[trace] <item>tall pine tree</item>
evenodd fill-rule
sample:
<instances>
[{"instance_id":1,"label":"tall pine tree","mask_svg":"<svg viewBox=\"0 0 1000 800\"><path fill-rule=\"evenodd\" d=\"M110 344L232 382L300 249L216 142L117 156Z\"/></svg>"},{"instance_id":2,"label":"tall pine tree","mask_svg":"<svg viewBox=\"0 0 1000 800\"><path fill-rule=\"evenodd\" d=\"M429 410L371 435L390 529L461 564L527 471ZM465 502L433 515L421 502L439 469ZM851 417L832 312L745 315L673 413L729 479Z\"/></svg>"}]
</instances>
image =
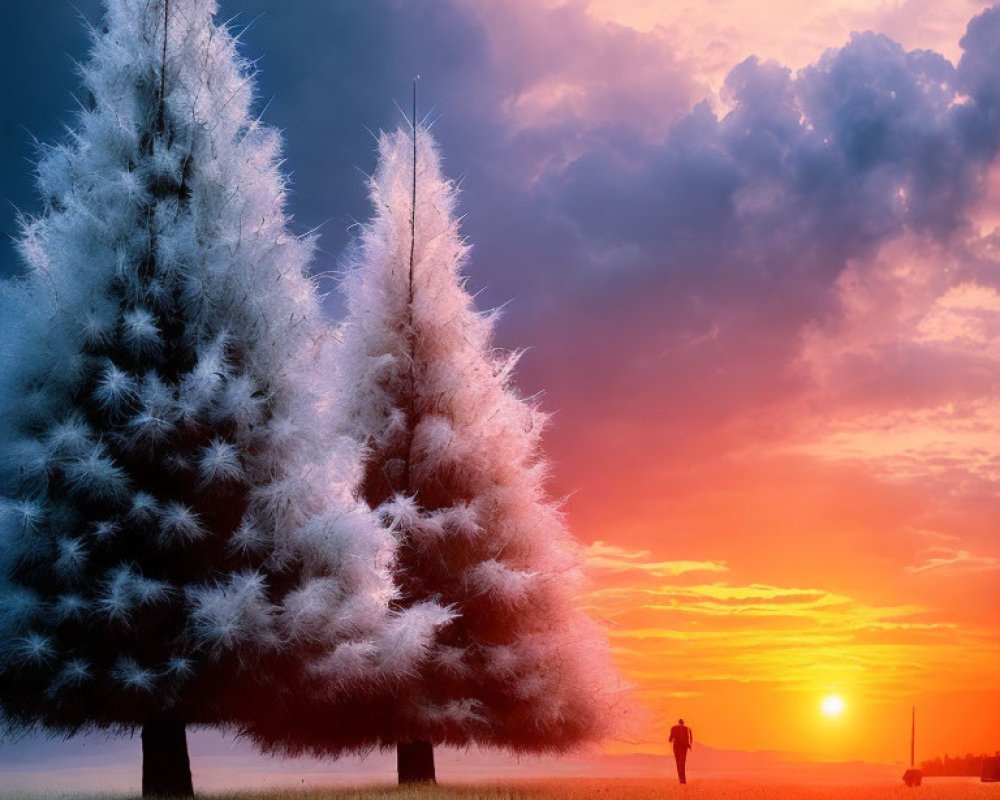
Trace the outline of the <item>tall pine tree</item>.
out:
<instances>
[{"instance_id":1,"label":"tall pine tree","mask_svg":"<svg viewBox=\"0 0 1000 800\"><path fill-rule=\"evenodd\" d=\"M318 377L330 371L331 338L306 269L312 243L288 233L277 135L251 117L252 79L228 32L214 23L215 0L106 0L106 18L82 72L87 98L66 143L47 148L37 170L43 213L24 222L20 246L29 274L4 284L0 298L0 343L5 373L0 389L0 443L5 451L0 484L0 713L9 729L41 728L65 734L94 728L142 732L144 794L192 794L185 726L239 724L267 702L282 703L283 687L321 684L325 693L354 692L415 669L432 629L449 614L431 601L391 612L394 537L351 492L359 474L356 447L334 435L331 403Z\"/></svg>"},{"instance_id":2,"label":"tall pine tree","mask_svg":"<svg viewBox=\"0 0 1000 800\"><path fill-rule=\"evenodd\" d=\"M330 752L396 746L400 781L434 780L433 746L477 744L517 752L560 752L608 734L618 684L601 630L573 604L579 585L579 559L558 507L547 498L540 438L547 418L510 385L517 355L499 353L492 344L495 315L476 312L462 275L468 252L455 219L456 188L441 175L438 152L427 129L380 136L378 169L369 184L375 217L363 227L343 285L348 313L338 379L344 432L367 450L360 494L396 531L401 543L395 574L401 590L395 605L405 608L432 600L452 607L456 618L440 629L430 655L418 674L392 694L358 700L328 713L316 707L259 723L252 734L264 747L287 752Z\"/></svg>"}]
</instances>

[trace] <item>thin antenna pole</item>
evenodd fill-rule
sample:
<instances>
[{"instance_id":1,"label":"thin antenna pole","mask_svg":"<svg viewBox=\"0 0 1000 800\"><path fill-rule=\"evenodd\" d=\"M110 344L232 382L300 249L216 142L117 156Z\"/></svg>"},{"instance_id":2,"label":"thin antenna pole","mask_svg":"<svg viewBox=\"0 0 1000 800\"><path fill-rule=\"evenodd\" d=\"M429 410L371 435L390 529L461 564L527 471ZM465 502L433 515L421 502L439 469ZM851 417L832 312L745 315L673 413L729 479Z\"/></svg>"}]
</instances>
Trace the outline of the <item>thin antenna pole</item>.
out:
<instances>
[{"instance_id":1,"label":"thin antenna pole","mask_svg":"<svg viewBox=\"0 0 1000 800\"><path fill-rule=\"evenodd\" d=\"M416 404L415 399L416 385L415 362L415 334L413 326L414 276L415 250L415 217L417 197L417 82L419 75L413 77L412 94L412 182L411 205L411 244L409 257L408 320L406 335L409 353L409 382L407 402L408 408L408 441L406 452L404 475L404 483L406 494L413 494L411 482L411 467L414 429L416 422Z\"/></svg>"},{"instance_id":2,"label":"thin antenna pole","mask_svg":"<svg viewBox=\"0 0 1000 800\"><path fill-rule=\"evenodd\" d=\"M412 168L411 223L411 243L409 263L409 298L411 305L413 300L414 259L415 251L415 216L417 188L417 82L419 75L413 77L412 90L412 115L411 119L412 131Z\"/></svg>"},{"instance_id":3,"label":"thin antenna pole","mask_svg":"<svg viewBox=\"0 0 1000 800\"><path fill-rule=\"evenodd\" d=\"M161 60L161 67L158 111L157 126L159 131L163 130L165 114L165 81L168 31L169 8L170 0L164 0L163 9L163 34Z\"/></svg>"},{"instance_id":4,"label":"thin antenna pole","mask_svg":"<svg viewBox=\"0 0 1000 800\"><path fill-rule=\"evenodd\" d=\"M915 766L915 705L911 709L911 741L910 764L911 768Z\"/></svg>"}]
</instances>

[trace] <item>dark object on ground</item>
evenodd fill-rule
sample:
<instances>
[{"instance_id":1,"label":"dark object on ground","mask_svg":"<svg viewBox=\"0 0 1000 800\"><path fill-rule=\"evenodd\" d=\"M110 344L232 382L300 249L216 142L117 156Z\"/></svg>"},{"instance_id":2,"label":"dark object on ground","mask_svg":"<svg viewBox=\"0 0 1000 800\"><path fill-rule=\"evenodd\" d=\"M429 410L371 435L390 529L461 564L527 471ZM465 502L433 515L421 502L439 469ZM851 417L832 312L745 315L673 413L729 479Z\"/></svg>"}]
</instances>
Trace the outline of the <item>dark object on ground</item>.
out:
<instances>
[{"instance_id":1,"label":"dark object on ground","mask_svg":"<svg viewBox=\"0 0 1000 800\"><path fill-rule=\"evenodd\" d=\"M982 768L981 777L981 782L1000 782L1000 752L997 756L984 759Z\"/></svg>"},{"instance_id":2,"label":"dark object on ground","mask_svg":"<svg viewBox=\"0 0 1000 800\"><path fill-rule=\"evenodd\" d=\"M673 744L673 750L676 763L678 777L680 784L686 784L686 759L689 751L693 746L693 731L685 725L683 719L679 719L678 724L672 727L668 742Z\"/></svg>"},{"instance_id":3,"label":"dark object on ground","mask_svg":"<svg viewBox=\"0 0 1000 800\"><path fill-rule=\"evenodd\" d=\"M399 784L424 782L429 783L436 783L436 777L432 742L424 740L416 740L408 742L398 742L397 747L397 768Z\"/></svg>"},{"instance_id":4,"label":"dark object on ground","mask_svg":"<svg viewBox=\"0 0 1000 800\"><path fill-rule=\"evenodd\" d=\"M674 754L679 782L682 784L686 784L686 761L688 750L686 749L674 748Z\"/></svg>"},{"instance_id":5,"label":"dark object on ground","mask_svg":"<svg viewBox=\"0 0 1000 800\"><path fill-rule=\"evenodd\" d=\"M922 774L919 769L911 768L906 770L903 776L903 781L907 787L914 787L922 785Z\"/></svg>"},{"instance_id":6,"label":"dark object on ground","mask_svg":"<svg viewBox=\"0 0 1000 800\"><path fill-rule=\"evenodd\" d=\"M143 726L141 735L142 747L142 797L193 797L193 788L184 722L180 720L163 719L147 723Z\"/></svg>"}]
</instances>

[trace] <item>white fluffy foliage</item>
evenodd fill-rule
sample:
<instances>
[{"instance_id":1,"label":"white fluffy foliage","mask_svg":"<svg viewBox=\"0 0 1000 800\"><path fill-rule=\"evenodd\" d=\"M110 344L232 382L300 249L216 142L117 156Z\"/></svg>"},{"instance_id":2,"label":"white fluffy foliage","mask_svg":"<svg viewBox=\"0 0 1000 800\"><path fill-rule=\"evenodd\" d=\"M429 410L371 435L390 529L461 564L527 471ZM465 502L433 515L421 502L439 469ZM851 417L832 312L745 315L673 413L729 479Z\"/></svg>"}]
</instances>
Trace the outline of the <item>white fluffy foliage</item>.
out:
<instances>
[{"instance_id":1,"label":"white fluffy foliage","mask_svg":"<svg viewBox=\"0 0 1000 800\"><path fill-rule=\"evenodd\" d=\"M152 449L163 444L174 431L179 414L169 388L153 373L148 373L140 383L139 396L139 411L129 420L127 437L128 445L133 449Z\"/></svg>"},{"instance_id":2,"label":"white fluffy foliage","mask_svg":"<svg viewBox=\"0 0 1000 800\"><path fill-rule=\"evenodd\" d=\"M158 677L153 669L141 666L137 661L130 657L124 657L119 659L112 671L113 678L125 689L141 693L150 693L154 691Z\"/></svg>"},{"instance_id":3,"label":"white fluffy foliage","mask_svg":"<svg viewBox=\"0 0 1000 800\"><path fill-rule=\"evenodd\" d=\"M262 574L254 572L244 572L230 575L227 579L212 585L188 588L188 594L192 607L192 633L196 643L209 647L212 653L235 649L245 642L252 641L261 646L274 646L277 642L277 633L275 627L275 609L268 600L266 581Z\"/></svg>"},{"instance_id":4,"label":"white fluffy foliage","mask_svg":"<svg viewBox=\"0 0 1000 800\"><path fill-rule=\"evenodd\" d=\"M393 618L381 633L379 642L378 669L388 675L414 675L422 665L435 632L452 621L456 615L451 609L445 608L436 602L427 601L419 603L402 610Z\"/></svg>"},{"instance_id":5,"label":"white fluffy foliage","mask_svg":"<svg viewBox=\"0 0 1000 800\"><path fill-rule=\"evenodd\" d=\"M475 540L483 534L483 528L479 521L480 509L478 499L468 503L458 502L448 507L432 512L429 516L440 529L443 535L457 537L461 539Z\"/></svg>"},{"instance_id":6,"label":"white fluffy foliage","mask_svg":"<svg viewBox=\"0 0 1000 800\"><path fill-rule=\"evenodd\" d=\"M52 459L48 448L44 442L34 437L20 439L12 443L7 453L8 459L1 469L9 473L5 478L14 484L39 491L43 491L47 484L48 476L48 471L52 464Z\"/></svg>"},{"instance_id":7,"label":"white fluffy foliage","mask_svg":"<svg viewBox=\"0 0 1000 800\"><path fill-rule=\"evenodd\" d=\"M253 380L248 375L233 375L228 378L214 409L214 416L217 421L231 421L235 424L240 435L247 435L252 427L260 423L267 399L264 395L256 390Z\"/></svg>"},{"instance_id":8,"label":"white fluffy foliage","mask_svg":"<svg viewBox=\"0 0 1000 800\"><path fill-rule=\"evenodd\" d=\"M519 650L509 644L483 647L485 666L490 672L504 680L509 680L514 678L522 665Z\"/></svg>"},{"instance_id":9,"label":"white fluffy foliage","mask_svg":"<svg viewBox=\"0 0 1000 800\"><path fill-rule=\"evenodd\" d=\"M159 512L159 538L162 544L178 544L182 546L201 539L210 534L203 525L200 516L188 506L182 503L171 501L163 505Z\"/></svg>"},{"instance_id":10,"label":"white fluffy foliage","mask_svg":"<svg viewBox=\"0 0 1000 800\"><path fill-rule=\"evenodd\" d=\"M114 308L105 302L100 305L96 305L85 313L79 326L83 336L83 343L90 347L99 347L108 343L111 339L114 330L115 320Z\"/></svg>"},{"instance_id":11,"label":"white fluffy foliage","mask_svg":"<svg viewBox=\"0 0 1000 800\"><path fill-rule=\"evenodd\" d=\"M132 495L130 504L126 515L133 520L147 522L154 521L159 515L159 504L154 496L144 491L138 491Z\"/></svg>"},{"instance_id":12,"label":"white fluffy foliage","mask_svg":"<svg viewBox=\"0 0 1000 800\"><path fill-rule=\"evenodd\" d=\"M108 411L115 412L122 412L137 396L137 387L135 382L129 374L114 364L109 362L101 374L94 392L95 398L101 407Z\"/></svg>"},{"instance_id":13,"label":"white fluffy foliage","mask_svg":"<svg viewBox=\"0 0 1000 800\"><path fill-rule=\"evenodd\" d=\"M136 575L132 583L132 594L139 606L146 606L164 602L172 595L172 588L164 582Z\"/></svg>"},{"instance_id":14,"label":"white fluffy foliage","mask_svg":"<svg viewBox=\"0 0 1000 800\"><path fill-rule=\"evenodd\" d=\"M46 509L43 503L38 500L24 499L0 498L0 528L3 532L4 542L15 547L33 534L37 532L46 516Z\"/></svg>"},{"instance_id":15,"label":"white fluffy foliage","mask_svg":"<svg viewBox=\"0 0 1000 800\"><path fill-rule=\"evenodd\" d=\"M226 371L224 351L225 338L220 336L199 352L197 363L181 384L179 407L180 416L194 419L214 405L216 400L224 385L226 378Z\"/></svg>"},{"instance_id":16,"label":"white fluffy foliage","mask_svg":"<svg viewBox=\"0 0 1000 800\"><path fill-rule=\"evenodd\" d=\"M418 715L422 718L431 730L440 729L444 731L456 728L467 731L481 731L486 730L489 723L489 719L484 704L475 698L461 698L448 701L440 705L426 704L417 708Z\"/></svg>"},{"instance_id":17,"label":"white fluffy foliage","mask_svg":"<svg viewBox=\"0 0 1000 800\"><path fill-rule=\"evenodd\" d=\"M335 572L355 586L363 586L367 577L367 572L373 564L380 570L388 570L394 552L388 536L376 538L370 536L371 515L361 508L355 506L337 515L314 515L295 530L291 543L310 567Z\"/></svg>"},{"instance_id":18,"label":"white fluffy foliage","mask_svg":"<svg viewBox=\"0 0 1000 800\"><path fill-rule=\"evenodd\" d=\"M117 535L120 531L120 527L118 523L113 520L100 520L94 524L92 530L94 539L99 543L103 544Z\"/></svg>"},{"instance_id":19,"label":"white fluffy foliage","mask_svg":"<svg viewBox=\"0 0 1000 800\"><path fill-rule=\"evenodd\" d=\"M46 507L38 500L26 499L0 498L0 541L3 545L0 549L0 589L3 588L6 577L11 574L19 561L36 557L45 552L45 541L38 535L48 515ZM3 627L3 614L0 613L0 631ZM4 611L4 607L0 605L0 612Z\"/></svg>"},{"instance_id":20,"label":"white fluffy foliage","mask_svg":"<svg viewBox=\"0 0 1000 800\"><path fill-rule=\"evenodd\" d=\"M232 35L214 23L215 0L169 0L169 35L164 37L162 3L148 0L106 0L106 23L93 31L92 52L81 70L88 105L77 115L66 142L47 149L37 169L43 214L24 221L18 248L29 274L0 284L0 353L6 377L0 384L0 443L19 463L0 472L0 591L22 561L52 552L53 580L44 603L53 624L107 625L135 634L149 606L170 602L185 619L183 637L213 657L236 648L247 663L299 642L310 643L299 659L304 675L318 665L342 686L391 682L393 675L363 670L345 654L364 652L371 663L415 664L426 651L433 626L423 622L404 636L387 637L395 538L354 496L359 446L341 437L326 383L335 366L335 335L324 317L308 266L314 243L288 232L280 136L250 115L253 88L250 64L238 55ZM236 485L247 488L246 524L228 537L226 555L252 567L192 564L193 579L169 585L144 577L142 563L107 558L127 535L150 535L155 546L189 553L218 533L188 496L173 496L163 481L148 487L130 465L146 457L160 467L201 477L200 492ZM0 605L0 632L9 633L5 655L49 664L53 686L69 687L73 673L58 672L55 640L14 602ZM191 678L192 662L140 663L124 652L111 675L94 673L105 691L155 697L165 675ZM44 475L55 474L78 508L99 507L99 518L50 523ZM270 598L259 568L301 571L300 590ZM210 429L226 432L194 452L166 452L167 444ZM156 115L164 40L163 104L173 133L148 139ZM178 344L194 355L181 374L157 366ZM72 409L82 395L91 406L85 415ZM185 194L158 189L183 182ZM110 701L102 721L115 720Z\"/></svg>"},{"instance_id":21,"label":"white fluffy foliage","mask_svg":"<svg viewBox=\"0 0 1000 800\"><path fill-rule=\"evenodd\" d=\"M53 638L37 631L30 631L23 635L10 638L0 645L0 663L4 662L11 663L18 669L26 670L43 668L55 660L58 654Z\"/></svg>"},{"instance_id":22,"label":"white fluffy foliage","mask_svg":"<svg viewBox=\"0 0 1000 800\"><path fill-rule=\"evenodd\" d=\"M545 672L530 671L526 674L519 676L514 685L514 692L518 699L527 703L544 703L544 699L550 691L556 689Z\"/></svg>"},{"instance_id":23,"label":"white fluffy foliage","mask_svg":"<svg viewBox=\"0 0 1000 800\"><path fill-rule=\"evenodd\" d=\"M376 508L381 519L394 530L411 530L420 526L424 520L421 509L414 498L398 494Z\"/></svg>"},{"instance_id":24,"label":"white fluffy foliage","mask_svg":"<svg viewBox=\"0 0 1000 800\"><path fill-rule=\"evenodd\" d=\"M328 693L336 697L339 692L350 691L351 687L360 684L369 679L376 669L379 649L373 641L349 641L341 644L321 659L310 665L310 671L321 680L322 684L328 688Z\"/></svg>"},{"instance_id":25,"label":"white fluffy foliage","mask_svg":"<svg viewBox=\"0 0 1000 800\"><path fill-rule=\"evenodd\" d=\"M435 668L448 678L464 679L470 677L472 668L466 659L466 648L455 647L446 645L438 645L434 652L434 660Z\"/></svg>"},{"instance_id":26,"label":"white fluffy foliage","mask_svg":"<svg viewBox=\"0 0 1000 800\"><path fill-rule=\"evenodd\" d=\"M233 534L228 544L229 550L236 555L243 554L264 554L271 548L272 538L268 536L252 518L245 518Z\"/></svg>"},{"instance_id":27,"label":"white fluffy foliage","mask_svg":"<svg viewBox=\"0 0 1000 800\"><path fill-rule=\"evenodd\" d=\"M620 681L611 666L606 639L595 623L574 605L580 579L579 557L557 505L548 498L540 438L548 417L510 385L519 354L501 353L492 344L497 314L476 312L462 273L469 253L456 222L456 187L442 175L437 149L427 128L381 135L378 167L369 184L375 215L362 229L342 286L349 315L343 329L343 354L337 378L342 408L342 429L369 453L369 473L386 477L398 496L380 499L379 512L404 543L398 568L426 591L427 597L402 597L403 605L426 598L453 607L452 629L463 630L470 646L434 645L417 681L426 699L409 717L413 737L455 744L482 743L520 751L561 750L607 734ZM530 731L518 730L515 721L529 716L537 722ZM489 640L477 644L475 630L489 629ZM448 573L440 565L462 563L464 569ZM415 166L412 135L418 137Z\"/></svg>"},{"instance_id":28,"label":"white fluffy foliage","mask_svg":"<svg viewBox=\"0 0 1000 800\"><path fill-rule=\"evenodd\" d=\"M77 594L69 593L57 597L52 605L52 612L57 622L63 622L82 619L89 610L91 606L84 598Z\"/></svg>"},{"instance_id":29,"label":"white fluffy foliage","mask_svg":"<svg viewBox=\"0 0 1000 800\"><path fill-rule=\"evenodd\" d=\"M214 482L237 482L243 480L244 474L238 450L234 445L216 438L201 450L201 455L198 461L198 469L204 486Z\"/></svg>"},{"instance_id":30,"label":"white fluffy foliage","mask_svg":"<svg viewBox=\"0 0 1000 800\"><path fill-rule=\"evenodd\" d=\"M121 567L109 575L97 604L100 611L109 620L114 623L128 623L134 609L134 599L131 589L132 574L129 567Z\"/></svg>"},{"instance_id":31,"label":"white fluffy foliage","mask_svg":"<svg viewBox=\"0 0 1000 800\"><path fill-rule=\"evenodd\" d=\"M63 468L67 484L71 490L88 499L114 502L123 500L128 492L128 478L124 469L117 464L102 444L96 444L86 454L69 460Z\"/></svg>"},{"instance_id":32,"label":"white fluffy foliage","mask_svg":"<svg viewBox=\"0 0 1000 800\"><path fill-rule=\"evenodd\" d=\"M56 695L65 690L78 688L92 681L94 676L90 666L85 659L74 658L66 662L57 674L50 687L50 693Z\"/></svg>"},{"instance_id":33,"label":"white fluffy foliage","mask_svg":"<svg viewBox=\"0 0 1000 800\"><path fill-rule=\"evenodd\" d=\"M530 602L532 585L537 577L537 573L523 570L512 569L496 559L491 558L481 562L471 569L466 577L469 590L489 597L490 601L496 605L501 613L510 614Z\"/></svg>"},{"instance_id":34,"label":"white fluffy foliage","mask_svg":"<svg viewBox=\"0 0 1000 800\"><path fill-rule=\"evenodd\" d=\"M285 531L289 533L289 540L279 543L294 551L298 545L307 545L310 538L308 526L317 516L311 512L319 511L319 504L314 492L315 487L294 473L286 473L256 486L250 491L253 504L253 513L260 523L269 529Z\"/></svg>"},{"instance_id":35,"label":"white fluffy foliage","mask_svg":"<svg viewBox=\"0 0 1000 800\"><path fill-rule=\"evenodd\" d=\"M57 573L68 578L74 577L82 570L86 563L88 555L88 550L85 543L80 538L62 537L57 541L57 557L54 566Z\"/></svg>"},{"instance_id":36,"label":"white fluffy foliage","mask_svg":"<svg viewBox=\"0 0 1000 800\"><path fill-rule=\"evenodd\" d=\"M182 681L192 677L195 673L195 665L192 659L182 656L173 656L168 659L166 673L169 676Z\"/></svg>"},{"instance_id":37,"label":"white fluffy foliage","mask_svg":"<svg viewBox=\"0 0 1000 800\"><path fill-rule=\"evenodd\" d=\"M340 633L336 614L341 600L342 588L337 580L330 578L307 580L303 585L288 594L283 605L282 622L286 634L296 641L327 640L334 638L330 635Z\"/></svg>"},{"instance_id":38,"label":"white fluffy foliage","mask_svg":"<svg viewBox=\"0 0 1000 800\"><path fill-rule=\"evenodd\" d=\"M103 590L97 600L97 609L113 624L129 626L134 613L141 608L163 602L169 598L172 591L170 586L162 582L147 578L128 565L123 565L113 569L104 582Z\"/></svg>"},{"instance_id":39,"label":"white fluffy foliage","mask_svg":"<svg viewBox=\"0 0 1000 800\"><path fill-rule=\"evenodd\" d=\"M154 315L146 309L132 309L125 313L123 320L123 338L128 347L132 349L135 355L141 357L150 356L158 352L162 346L160 331L156 323Z\"/></svg>"},{"instance_id":40,"label":"white fluffy foliage","mask_svg":"<svg viewBox=\"0 0 1000 800\"><path fill-rule=\"evenodd\" d=\"M369 640L374 641L381 648L395 649L397 644L384 636L387 625L386 612L389 605L397 595L392 585L373 587L369 592L359 591L352 594L344 593L340 598L335 615L331 614L328 618L332 621L331 632L335 634L335 641L354 641ZM397 680L405 676L406 672L394 673L376 670L368 677L372 678L367 688L382 686L395 686ZM422 640L409 654L410 658L416 660L423 657L429 644L428 640Z\"/></svg>"}]
</instances>

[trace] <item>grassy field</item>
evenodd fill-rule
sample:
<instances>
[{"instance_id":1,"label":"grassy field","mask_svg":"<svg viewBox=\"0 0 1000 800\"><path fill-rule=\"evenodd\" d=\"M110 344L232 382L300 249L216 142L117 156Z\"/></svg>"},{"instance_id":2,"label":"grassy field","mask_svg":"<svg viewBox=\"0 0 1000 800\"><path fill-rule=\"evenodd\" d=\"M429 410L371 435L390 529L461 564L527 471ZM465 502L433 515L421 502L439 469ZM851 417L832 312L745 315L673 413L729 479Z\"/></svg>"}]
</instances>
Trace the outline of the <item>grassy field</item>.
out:
<instances>
[{"instance_id":1,"label":"grassy field","mask_svg":"<svg viewBox=\"0 0 1000 800\"><path fill-rule=\"evenodd\" d=\"M745 781L710 780L694 781L683 787L675 781L656 780L583 780L564 779L518 783L445 786L415 788L377 787L258 794L242 793L211 795L211 800L619 800L672 800L676 798L695 800L878 800L893 798L913 800L978 800L982 798L1000 800L1000 784L983 784L975 782L931 781L918 788L909 789L903 785L869 786L770 785Z\"/></svg>"},{"instance_id":2,"label":"grassy field","mask_svg":"<svg viewBox=\"0 0 1000 800\"><path fill-rule=\"evenodd\" d=\"M901 784L862 786L772 785L748 781L720 780L694 781L683 787L674 781L654 780L582 780L564 779L517 783L441 786L403 787L388 786L254 792L211 793L198 795L205 800L619 800L673 800L680 797L689 800L890 800L977 800L981 799L1000 800L1000 785L946 780L930 781L918 788L909 789ZM6 800L128 800L126 795L69 794L65 793L37 794L5 792L0 787L0 798Z\"/></svg>"}]
</instances>

